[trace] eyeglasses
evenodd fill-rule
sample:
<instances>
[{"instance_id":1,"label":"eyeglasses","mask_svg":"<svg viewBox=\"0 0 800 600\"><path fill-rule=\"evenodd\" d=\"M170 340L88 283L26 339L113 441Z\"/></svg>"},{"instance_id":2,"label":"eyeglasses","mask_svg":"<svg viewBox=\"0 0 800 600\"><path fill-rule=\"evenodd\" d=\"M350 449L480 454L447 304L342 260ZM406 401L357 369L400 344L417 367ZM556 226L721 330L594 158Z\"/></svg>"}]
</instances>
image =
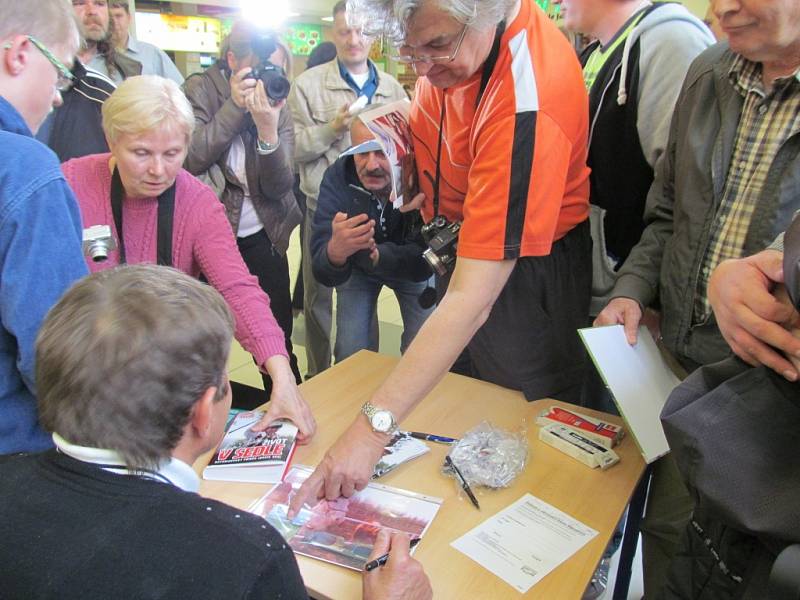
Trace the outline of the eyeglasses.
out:
<instances>
[{"instance_id":1,"label":"eyeglasses","mask_svg":"<svg viewBox=\"0 0 800 600\"><path fill-rule=\"evenodd\" d=\"M34 37L30 35L24 36L39 50L56 69L58 76L55 87L60 92L65 92L71 87L74 77L70 71L44 44ZM3 49L7 50L11 48L11 44L8 43L3 46Z\"/></svg>"},{"instance_id":2,"label":"eyeglasses","mask_svg":"<svg viewBox=\"0 0 800 600\"><path fill-rule=\"evenodd\" d=\"M426 64L439 64L452 62L456 57L460 49L469 24L465 24L460 33L452 53L445 56L430 56L426 55L418 56L414 54L394 54L389 57L393 60L405 64L423 63Z\"/></svg>"}]
</instances>

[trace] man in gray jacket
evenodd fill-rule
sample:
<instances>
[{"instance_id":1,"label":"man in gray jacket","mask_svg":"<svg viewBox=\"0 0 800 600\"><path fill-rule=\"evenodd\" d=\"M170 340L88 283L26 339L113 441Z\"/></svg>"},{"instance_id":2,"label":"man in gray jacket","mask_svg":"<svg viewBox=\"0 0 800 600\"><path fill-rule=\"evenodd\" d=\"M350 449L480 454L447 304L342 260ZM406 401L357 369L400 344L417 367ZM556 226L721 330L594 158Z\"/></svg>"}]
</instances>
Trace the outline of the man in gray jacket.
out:
<instances>
[{"instance_id":1,"label":"man in gray jacket","mask_svg":"<svg viewBox=\"0 0 800 600\"><path fill-rule=\"evenodd\" d=\"M300 188L307 198L307 208L304 226L303 249L304 314L309 378L330 367L331 357L331 331L332 289L317 282L313 275L312 256L309 245L320 186L324 172L350 145L349 127L352 117L347 108L363 96L362 103L386 103L407 98L404 90L394 78L378 69L368 58L371 41L362 35L360 29L349 26L346 20L346 3L342 0L333 7L333 40L337 49L337 59L306 71L295 79L289 99L295 123L296 145L295 155L300 176Z\"/></svg>"},{"instance_id":2,"label":"man in gray jacket","mask_svg":"<svg viewBox=\"0 0 800 600\"><path fill-rule=\"evenodd\" d=\"M712 270L723 260L752 254L766 248L778 233L787 227L800 201L800 3L788 0L713 0L712 6L730 42L707 49L690 67L674 112L667 149L648 196L644 232L621 269L609 303L594 322L599 325L622 323L630 343L635 343L643 309L660 301L662 341L687 371L729 356L730 350L718 328L709 304L708 283ZM678 475L674 461L667 458L655 466L643 531L646 596L651 596L663 580L664 570L691 513L692 502Z\"/></svg>"},{"instance_id":3,"label":"man in gray jacket","mask_svg":"<svg viewBox=\"0 0 800 600\"><path fill-rule=\"evenodd\" d=\"M291 342L292 318L287 251L290 234L300 221L300 212L293 194L292 158L294 150L294 133L291 114L285 100L275 101L268 98L262 82L250 77L253 67L265 63L274 48L268 35L243 22L236 22L222 47L220 60L204 72L186 79L184 90L194 110L197 123L191 142L185 166L192 174L203 175L223 202L244 261L270 299L272 312L284 332L293 373L298 384L301 380ZM262 375L267 395L271 389L271 381L267 375Z\"/></svg>"}]
</instances>

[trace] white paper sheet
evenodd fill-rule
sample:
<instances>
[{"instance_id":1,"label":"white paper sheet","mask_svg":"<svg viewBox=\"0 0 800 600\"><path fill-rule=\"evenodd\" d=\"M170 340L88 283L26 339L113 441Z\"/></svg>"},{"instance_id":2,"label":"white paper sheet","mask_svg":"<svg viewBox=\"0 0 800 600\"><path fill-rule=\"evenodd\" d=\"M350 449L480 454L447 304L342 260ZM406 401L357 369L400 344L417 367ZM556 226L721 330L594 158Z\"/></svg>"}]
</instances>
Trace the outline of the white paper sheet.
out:
<instances>
[{"instance_id":1,"label":"white paper sheet","mask_svg":"<svg viewBox=\"0 0 800 600\"><path fill-rule=\"evenodd\" d=\"M450 544L523 594L552 570L576 552L599 533L531 494L525 494L516 502L482 523Z\"/></svg>"},{"instance_id":2,"label":"white paper sheet","mask_svg":"<svg viewBox=\"0 0 800 600\"><path fill-rule=\"evenodd\" d=\"M622 325L580 329L579 333L603 379L609 388L620 411L646 462L650 463L669 452L669 447L660 422L660 413L670 393L680 382L664 361L648 329L643 326L639 327L637 344L633 347L628 344Z\"/></svg>"}]
</instances>

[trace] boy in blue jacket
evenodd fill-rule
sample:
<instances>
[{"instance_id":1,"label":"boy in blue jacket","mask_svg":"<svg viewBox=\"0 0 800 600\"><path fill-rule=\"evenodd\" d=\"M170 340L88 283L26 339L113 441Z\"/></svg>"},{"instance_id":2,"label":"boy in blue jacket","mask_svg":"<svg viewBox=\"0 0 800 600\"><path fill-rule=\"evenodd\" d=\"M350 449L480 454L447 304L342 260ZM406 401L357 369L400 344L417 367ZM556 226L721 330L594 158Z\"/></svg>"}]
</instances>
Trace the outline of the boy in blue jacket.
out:
<instances>
[{"instance_id":1,"label":"boy in blue jacket","mask_svg":"<svg viewBox=\"0 0 800 600\"><path fill-rule=\"evenodd\" d=\"M76 201L63 176L56 155L32 137L52 108L61 105L61 91L68 89L71 77L66 65L71 65L80 42L70 5L60 0L32 0L22 3L0 0L0 216L0 454L36 451L52 447L50 436L39 426L34 389L34 343L41 323L50 308L73 282L88 273L81 251L81 221Z\"/></svg>"}]
</instances>

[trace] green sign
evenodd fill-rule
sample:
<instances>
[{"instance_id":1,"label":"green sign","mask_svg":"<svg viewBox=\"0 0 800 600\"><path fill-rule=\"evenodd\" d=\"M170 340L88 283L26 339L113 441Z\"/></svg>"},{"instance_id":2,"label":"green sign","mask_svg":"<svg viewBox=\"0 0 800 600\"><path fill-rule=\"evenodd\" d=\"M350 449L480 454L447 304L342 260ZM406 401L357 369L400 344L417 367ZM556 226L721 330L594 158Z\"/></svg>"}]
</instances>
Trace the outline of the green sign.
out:
<instances>
[{"instance_id":1,"label":"green sign","mask_svg":"<svg viewBox=\"0 0 800 600\"><path fill-rule=\"evenodd\" d=\"M556 4L549 0L535 0L537 5L546 13L549 17L554 18L558 17L560 10L560 4Z\"/></svg>"},{"instance_id":2,"label":"green sign","mask_svg":"<svg viewBox=\"0 0 800 600\"><path fill-rule=\"evenodd\" d=\"M306 24L294 24L285 31L284 38L291 52L295 55L306 56L318 45L323 41L321 26Z\"/></svg>"}]
</instances>

